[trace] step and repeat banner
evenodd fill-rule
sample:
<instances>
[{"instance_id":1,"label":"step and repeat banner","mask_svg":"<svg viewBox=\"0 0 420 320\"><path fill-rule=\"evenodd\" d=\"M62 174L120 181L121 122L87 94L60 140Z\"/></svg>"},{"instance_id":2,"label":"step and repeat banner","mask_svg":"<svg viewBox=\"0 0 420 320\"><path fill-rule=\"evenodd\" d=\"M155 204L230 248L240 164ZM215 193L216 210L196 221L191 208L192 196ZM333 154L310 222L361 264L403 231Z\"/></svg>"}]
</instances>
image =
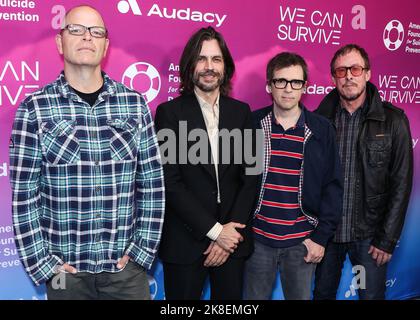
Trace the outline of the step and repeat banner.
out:
<instances>
[{"instance_id":1,"label":"step and repeat banner","mask_svg":"<svg viewBox=\"0 0 420 320\"><path fill-rule=\"evenodd\" d=\"M420 3L416 0L347 0L343 1L273 0L258 1L246 0L177 0L106 0L61 0L0 0L0 260L0 299L46 299L44 286L34 287L21 266L14 244L11 214L11 193L8 174L8 144L15 112L19 104L27 95L55 79L64 65L56 49L54 38L59 29L66 10L82 3L92 5L102 13L109 31L110 51L103 68L111 77L144 94L153 113L158 104L178 96L179 83L178 64L182 50L190 35L199 28L210 25L222 32L235 59L237 70L234 79L233 96L250 104L254 110L270 104L270 99L265 90L265 68L269 58L282 51L293 51L303 56L309 65L309 85L302 101L313 111L325 95L333 89L329 71L329 63L334 53L340 46L350 43L357 43L366 49L370 56L372 68L372 82L378 87L383 98L404 109L410 121L413 139L415 168L413 190L403 232L389 267L387 285L387 299L406 299L420 295L420 231L420 148L418 144L420 133ZM347 260L345 264L338 299L357 299L357 274ZM151 294L154 299L164 299L162 265L157 261L149 274ZM278 299L284 298L278 278L271 298ZM209 297L208 286L203 295L204 299Z\"/></svg>"}]
</instances>

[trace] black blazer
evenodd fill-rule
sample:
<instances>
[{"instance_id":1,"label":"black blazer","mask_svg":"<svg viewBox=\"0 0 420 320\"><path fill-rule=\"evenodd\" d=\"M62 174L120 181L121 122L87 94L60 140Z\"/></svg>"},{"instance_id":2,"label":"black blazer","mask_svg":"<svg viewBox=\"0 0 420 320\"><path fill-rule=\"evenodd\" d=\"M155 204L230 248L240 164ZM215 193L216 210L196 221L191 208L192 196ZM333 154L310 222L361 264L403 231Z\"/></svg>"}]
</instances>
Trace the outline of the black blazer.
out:
<instances>
[{"instance_id":1,"label":"black blazer","mask_svg":"<svg viewBox=\"0 0 420 320\"><path fill-rule=\"evenodd\" d=\"M252 210L257 192L257 175L245 175L245 160L240 164L234 164L233 153L233 147L229 148L231 164L221 164L223 153L219 139L219 181L221 197L220 209L217 203L217 185L214 164L210 163L211 151L204 119L197 99L194 94L187 94L159 105L156 112L155 123L157 130L170 129L176 134L177 143L173 150L177 151L176 164L168 163L163 165L166 191L166 209L162 237L159 252L160 259L165 262L183 264L189 264L200 258L209 245L210 240L206 235L216 222L223 224L230 222L239 222L247 225L246 229L237 229L245 238L232 255L234 257L244 257L250 254L253 248L251 233ZM252 127L251 113L249 105L228 97L221 96L219 100L219 131L225 128L229 130L236 129L244 130ZM198 142L194 141L185 141L185 137L180 137L179 122L184 120L187 124L187 133L194 129L204 129L208 150L206 163L192 164L189 159L180 164L179 143L185 143L188 151ZM166 139L160 143L163 152ZM163 159L169 155L162 153ZM186 158L184 151L182 156Z\"/></svg>"}]
</instances>

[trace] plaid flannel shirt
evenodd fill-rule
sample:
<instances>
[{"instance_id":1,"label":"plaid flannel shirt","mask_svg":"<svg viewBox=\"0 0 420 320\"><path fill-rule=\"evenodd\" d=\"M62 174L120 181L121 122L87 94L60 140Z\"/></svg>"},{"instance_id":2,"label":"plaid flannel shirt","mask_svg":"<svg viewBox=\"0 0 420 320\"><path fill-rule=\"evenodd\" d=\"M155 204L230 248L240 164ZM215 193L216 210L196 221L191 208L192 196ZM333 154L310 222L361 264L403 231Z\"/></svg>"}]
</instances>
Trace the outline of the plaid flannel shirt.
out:
<instances>
[{"instance_id":1,"label":"plaid flannel shirt","mask_svg":"<svg viewBox=\"0 0 420 320\"><path fill-rule=\"evenodd\" d=\"M140 94L112 80L103 72L104 87L96 102L92 107L80 98L68 84L62 72L56 81L34 93L22 102L17 111L11 138L10 155L10 173L13 196L13 221L16 245L23 265L33 281L38 285L51 278L60 264L68 263L81 272L95 273L121 271L116 268L117 261L126 254L133 260L147 269L151 267L159 246L164 216L164 182L159 150L152 117L144 99Z\"/></svg>"}]
</instances>

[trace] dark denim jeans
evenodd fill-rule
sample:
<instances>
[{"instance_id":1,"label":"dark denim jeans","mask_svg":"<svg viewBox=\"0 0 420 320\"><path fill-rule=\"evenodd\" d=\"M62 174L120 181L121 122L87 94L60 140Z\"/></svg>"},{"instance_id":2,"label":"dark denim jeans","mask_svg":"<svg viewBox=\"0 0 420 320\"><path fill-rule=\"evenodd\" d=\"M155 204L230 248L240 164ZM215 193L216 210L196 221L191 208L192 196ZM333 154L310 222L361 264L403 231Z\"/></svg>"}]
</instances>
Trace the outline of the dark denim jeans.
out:
<instances>
[{"instance_id":1,"label":"dark denim jeans","mask_svg":"<svg viewBox=\"0 0 420 320\"><path fill-rule=\"evenodd\" d=\"M340 281L343 265L348 252L349 258L353 266L359 265L365 267L366 281L366 289L358 289L359 300L385 300L387 264L377 267L376 262L368 252L371 244L372 239L368 239L346 243L337 243L331 242L327 245L325 255L323 259L316 269L314 297L315 300L332 300L336 299L337 292Z\"/></svg>"},{"instance_id":2,"label":"dark denim jeans","mask_svg":"<svg viewBox=\"0 0 420 320\"><path fill-rule=\"evenodd\" d=\"M270 299L278 269L280 272L280 278L284 296L286 300L309 300L311 296L311 291L312 281L316 265L311 263L307 263L303 260L307 253L306 247L303 243L287 248L274 248L267 246L255 241L255 248L253 253L250 258L246 261L245 270L244 295L244 299L249 300L266 300Z\"/></svg>"},{"instance_id":3,"label":"dark denim jeans","mask_svg":"<svg viewBox=\"0 0 420 320\"><path fill-rule=\"evenodd\" d=\"M146 272L144 268L137 264L130 261L121 272L113 273L103 272L96 274L92 274L85 272L81 272L76 274L64 273L59 274L60 279L53 278L47 282L47 294L48 300L150 300L150 291Z\"/></svg>"}]
</instances>

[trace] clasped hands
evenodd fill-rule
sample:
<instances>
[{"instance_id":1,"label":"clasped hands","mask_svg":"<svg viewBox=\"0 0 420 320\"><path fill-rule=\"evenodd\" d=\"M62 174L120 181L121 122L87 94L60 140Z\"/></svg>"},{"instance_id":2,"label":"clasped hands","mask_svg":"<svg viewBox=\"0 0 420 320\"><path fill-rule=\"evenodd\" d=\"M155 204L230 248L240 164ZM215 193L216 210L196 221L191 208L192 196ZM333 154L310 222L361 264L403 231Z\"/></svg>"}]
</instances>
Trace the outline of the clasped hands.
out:
<instances>
[{"instance_id":1,"label":"clasped hands","mask_svg":"<svg viewBox=\"0 0 420 320\"><path fill-rule=\"evenodd\" d=\"M209 267L217 267L222 265L234 251L238 246L238 244L244 240L242 235L236 230L237 228L242 229L246 227L246 225L234 222L229 222L231 223L224 224L222 230L216 240L211 242L207 249L203 254L208 256L204 262L204 266Z\"/></svg>"}]
</instances>

